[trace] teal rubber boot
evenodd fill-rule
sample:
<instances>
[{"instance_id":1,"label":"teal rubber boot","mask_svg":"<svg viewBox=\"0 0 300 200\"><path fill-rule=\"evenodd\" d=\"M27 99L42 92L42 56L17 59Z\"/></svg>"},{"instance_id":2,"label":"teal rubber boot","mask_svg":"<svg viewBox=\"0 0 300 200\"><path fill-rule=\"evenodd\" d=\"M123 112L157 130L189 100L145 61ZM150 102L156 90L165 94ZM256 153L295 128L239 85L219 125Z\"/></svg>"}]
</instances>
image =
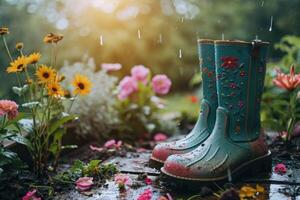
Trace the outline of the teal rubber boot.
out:
<instances>
[{"instance_id":1,"label":"teal rubber boot","mask_svg":"<svg viewBox=\"0 0 300 200\"><path fill-rule=\"evenodd\" d=\"M215 55L214 48L214 40L198 40L198 50L200 62L200 67L202 72L203 88L203 99L201 103L201 111L199 115L198 119L192 131L184 138L175 142L171 142L161 143L155 146L150 159L150 166L160 169L163 165L165 161L170 155L177 154L181 154L189 152L193 150L198 147L201 143L205 141L211 133L213 129L215 121L216 115L215 113L217 108L217 100L215 68L215 64L214 59Z\"/></svg>"},{"instance_id":2,"label":"teal rubber boot","mask_svg":"<svg viewBox=\"0 0 300 200\"><path fill-rule=\"evenodd\" d=\"M195 183L195 182L208 184L210 182L222 182L234 178L243 173L251 174L270 167L270 153L265 142L263 133L260 122L260 103L263 91L267 55L268 47L268 43L257 41L250 42L236 41L227 41L221 40L215 42L215 57L217 78L218 108L216 112L216 122L213 130L210 136L196 149L188 153L180 155L172 155L166 161L162 169L162 173L168 177Z\"/></svg>"}]
</instances>

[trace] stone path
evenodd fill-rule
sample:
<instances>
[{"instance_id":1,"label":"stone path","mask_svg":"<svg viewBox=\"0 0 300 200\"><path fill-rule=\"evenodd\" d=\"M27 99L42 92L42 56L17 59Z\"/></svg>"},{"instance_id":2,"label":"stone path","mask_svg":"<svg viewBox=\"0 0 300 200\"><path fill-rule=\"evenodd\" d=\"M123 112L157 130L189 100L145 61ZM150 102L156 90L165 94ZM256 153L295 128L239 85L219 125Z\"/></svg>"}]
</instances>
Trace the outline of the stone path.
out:
<instances>
[{"instance_id":1,"label":"stone path","mask_svg":"<svg viewBox=\"0 0 300 200\"><path fill-rule=\"evenodd\" d=\"M113 200L124 199L133 200L137 199L138 195L148 188L151 188L153 192L153 200L157 200L162 195L169 193L175 199L180 199L185 200L194 195L200 194L196 192L190 192L175 190L170 190L160 185L155 184L159 178L159 171L149 167L148 162L151 151L146 151L142 153L133 153L131 152L118 157L112 157L106 160L105 163L114 163L122 173L127 173L133 180L137 179L138 174L147 173L154 183L150 186L144 185L134 188L130 188L124 193L120 193L117 187L111 179L104 187L97 188L93 188L90 196L84 195L75 190L55 197L54 200L59 200L63 199L68 200ZM300 169L295 169L282 176L271 172L267 174L258 174L257 177L251 177L251 179L244 180L234 185L239 186L244 185L248 183L255 187L256 183L264 187L266 191L264 196L255 199L287 200L292 199L279 192L279 190L285 191L292 190L296 194L295 190L299 190L300 182ZM204 197L206 198L196 197L192 200L202 200L200 199L210 200L219 199L213 195L210 197ZM294 199L300 199L300 196L296 197Z\"/></svg>"}]
</instances>

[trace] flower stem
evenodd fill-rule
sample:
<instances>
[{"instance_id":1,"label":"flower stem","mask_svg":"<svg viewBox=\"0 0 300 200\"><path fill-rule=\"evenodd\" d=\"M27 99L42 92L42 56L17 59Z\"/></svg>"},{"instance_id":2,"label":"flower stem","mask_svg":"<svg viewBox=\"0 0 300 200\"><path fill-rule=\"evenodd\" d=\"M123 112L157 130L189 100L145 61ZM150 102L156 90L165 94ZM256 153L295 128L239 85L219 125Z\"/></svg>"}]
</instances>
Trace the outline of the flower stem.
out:
<instances>
[{"instance_id":1,"label":"flower stem","mask_svg":"<svg viewBox=\"0 0 300 200\"><path fill-rule=\"evenodd\" d=\"M7 44L5 37L3 35L3 40L6 50L7 53L11 61L13 61L13 59L10 52L8 47Z\"/></svg>"}]
</instances>

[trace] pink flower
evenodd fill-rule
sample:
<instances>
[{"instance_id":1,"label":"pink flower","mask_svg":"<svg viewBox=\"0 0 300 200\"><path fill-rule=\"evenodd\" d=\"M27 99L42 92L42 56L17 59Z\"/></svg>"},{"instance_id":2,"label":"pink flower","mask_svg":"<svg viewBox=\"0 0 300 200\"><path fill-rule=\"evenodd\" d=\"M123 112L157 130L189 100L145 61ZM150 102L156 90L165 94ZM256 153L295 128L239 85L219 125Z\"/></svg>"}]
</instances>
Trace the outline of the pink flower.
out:
<instances>
[{"instance_id":1,"label":"pink flower","mask_svg":"<svg viewBox=\"0 0 300 200\"><path fill-rule=\"evenodd\" d=\"M300 73L296 74L295 73L295 68L293 64L290 68L290 74L286 74L282 73L280 69L277 69L277 75L275 79L273 81L274 85L280 88L285 89L289 91L292 91L297 88L300 84Z\"/></svg>"},{"instance_id":2,"label":"pink flower","mask_svg":"<svg viewBox=\"0 0 300 200\"><path fill-rule=\"evenodd\" d=\"M161 133L156 133L154 136L154 141L159 142L164 141L168 138L165 134Z\"/></svg>"},{"instance_id":3,"label":"pink flower","mask_svg":"<svg viewBox=\"0 0 300 200\"><path fill-rule=\"evenodd\" d=\"M137 199L138 200L151 200L152 198L153 193L151 189L149 188L145 190L144 191L142 194L141 193Z\"/></svg>"},{"instance_id":4,"label":"pink flower","mask_svg":"<svg viewBox=\"0 0 300 200\"><path fill-rule=\"evenodd\" d=\"M143 84L147 84L149 74L150 70L144 66L142 65L136 65L138 66L134 66L131 70L131 74L134 79L143 83Z\"/></svg>"},{"instance_id":5,"label":"pink flower","mask_svg":"<svg viewBox=\"0 0 300 200\"><path fill-rule=\"evenodd\" d=\"M161 74L157 75L155 75L152 80L152 87L155 93L165 95L163 94L167 94L169 92L171 85L172 84L170 79L165 75Z\"/></svg>"},{"instance_id":6,"label":"pink flower","mask_svg":"<svg viewBox=\"0 0 300 200\"><path fill-rule=\"evenodd\" d=\"M144 180L144 181L147 185L151 185L152 183L152 179L151 179L148 177L147 176Z\"/></svg>"},{"instance_id":7,"label":"pink flower","mask_svg":"<svg viewBox=\"0 0 300 200\"><path fill-rule=\"evenodd\" d=\"M103 63L101 66L102 69L108 72L111 71L116 71L121 69L122 67L122 65L118 63Z\"/></svg>"},{"instance_id":8,"label":"pink flower","mask_svg":"<svg viewBox=\"0 0 300 200\"><path fill-rule=\"evenodd\" d=\"M122 145L122 141L115 142L117 141L113 139L108 141L104 144L104 147L109 148L120 148Z\"/></svg>"},{"instance_id":9,"label":"pink flower","mask_svg":"<svg viewBox=\"0 0 300 200\"><path fill-rule=\"evenodd\" d=\"M8 100L0 100L0 116L2 116L7 115L10 120L13 120L18 114L18 106L14 101Z\"/></svg>"},{"instance_id":10,"label":"pink flower","mask_svg":"<svg viewBox=\"0 0 300 200\"><path fill-rule=\"evenodd\" d=\"M126 99L126 98L138 89L137 81L133 78L129 76L126 76L120 81L119 86L119 91L120 89L118 96L119 99L122 100Z\"/></svg>"},{"instance_id":11,"label":"pink flower","mask_svg":"<svg viewBox=\"0 0 300 200\"><path fill-rule=\"evenodd\" d=\"M122 174L116 174L114 178L115 183L118 184L119 188L121 188L125 186L131 186L132 184L132 180L128 175Z\"/></svg>"},{"instance_id":12,"label":"pink flower","mask_svg":"<svg viewBox=\"0 0 300 200\"><path fill-rule=\"evenodd\" d=\"M76 189L80 191L84 191L88 190L92 187L93 183L93 178L91 177L83 177L79 178L75 183L76 185Z\"/></svg>"},{"instance_id":13,"label":"pink flower","mask_svg":"<svg viewBox=\"0 0 300 200\"><path fill-rule=\"evenodd\" d=\"M281 163L279 164L277 164L274 169L274 172L278 174L282 174L281 175L286 173L287 171L287 169L285 165Z\"/></svg>"},{"instance_id":14,"label":"pink flower","mask_svg":"<svg viewBox=\"0 0 300 200\"><path fill-rule=\"evenodd\" d=\"M36 194L37 190L35 189L31 191L28 191L26 194L26 195L22 197L22 200L41 200L41 198L36 196Z\"/></svg>"}]
</instances>

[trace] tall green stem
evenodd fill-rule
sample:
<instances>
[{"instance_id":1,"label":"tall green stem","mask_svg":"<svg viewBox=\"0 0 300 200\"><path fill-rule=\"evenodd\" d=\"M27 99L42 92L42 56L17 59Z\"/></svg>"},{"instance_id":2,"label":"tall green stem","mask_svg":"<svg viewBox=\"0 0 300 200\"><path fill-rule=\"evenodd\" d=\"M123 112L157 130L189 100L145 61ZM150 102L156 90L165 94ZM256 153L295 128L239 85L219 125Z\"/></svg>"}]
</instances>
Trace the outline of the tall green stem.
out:
<instances>
[{"instance_id":1,"label":"tall green stem","mask_svg":"<svg viewBox=\"0 0 300 200\"><path fill-rule=\"evenodd\" d=\"M13 59L10 52L8 47L7 44L5 37L3 35L2 39L3 38L4 45L6 49L6 51L11 61L13 61Z\"/></svg>"}]
</instances>

